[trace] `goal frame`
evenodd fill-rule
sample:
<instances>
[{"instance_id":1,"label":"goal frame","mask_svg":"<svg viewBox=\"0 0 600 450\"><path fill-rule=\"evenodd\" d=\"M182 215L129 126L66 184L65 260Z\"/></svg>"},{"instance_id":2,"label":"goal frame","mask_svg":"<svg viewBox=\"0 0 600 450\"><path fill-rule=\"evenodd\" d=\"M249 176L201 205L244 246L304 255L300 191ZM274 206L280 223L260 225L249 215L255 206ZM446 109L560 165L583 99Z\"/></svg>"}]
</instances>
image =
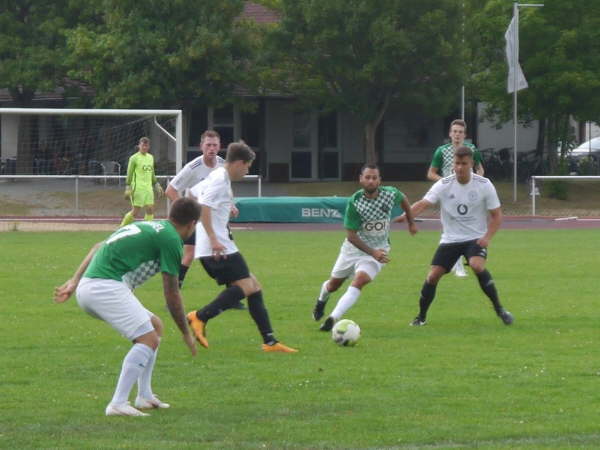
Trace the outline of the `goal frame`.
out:
<instances>
[{"instance_id":1,"label":"goal frame","mask_svg":"<svg viewBox=\"0 0 600 450\"><path fill-rule=\"evenodd\" d=\"M583 181L590 180L600 180L600 176L585 176L565 175L561 176L555 175L556 176L550 175L541 176L531 176L531 188L532 210L532 216L536 216L536 180L579 180Z\"/></svg>"},{"instance_id":2,"label":"goal frame","mask_svg":"<svg viewBox=\"0 0 600 450\"><path fill-rule=\"evenodd\" d=\"M129 116L154 117L155 123L163 133L175 142L175 152L176 174L180 171L183 165L183 117L182 110L144 109L98 109L44 108L0 108L0 114L27 115L60 115L83 116ZM163 117L166 116L176 117L175 137L173 136L164 129L155 119L159 116Z\"/></svg>"}]
</instances>

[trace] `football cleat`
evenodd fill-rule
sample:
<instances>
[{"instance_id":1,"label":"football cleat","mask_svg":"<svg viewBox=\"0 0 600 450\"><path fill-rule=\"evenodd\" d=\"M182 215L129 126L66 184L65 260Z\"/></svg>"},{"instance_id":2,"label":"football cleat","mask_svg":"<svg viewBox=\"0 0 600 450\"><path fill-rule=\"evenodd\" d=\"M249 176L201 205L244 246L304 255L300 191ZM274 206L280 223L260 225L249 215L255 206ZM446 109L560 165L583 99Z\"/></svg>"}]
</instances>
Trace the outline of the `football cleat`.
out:
<instances>
[{"instance_id":1,"label":"football cleat","mask_svg":"<svg viewBox=\"0 0 600 450\"><path fill-rule=\"evenodd\" d=\"M320 327L320 331L322 331L326 332L331 331L334 325L335 321L333 317L329 316L323 323Z\"/></svg>"},{"instance_id":2,"label":"football cleat","mask_svg":"<svg viewBox=\"0 0 600 450\"><path fill-rule=\"evenodd\" d=\"M137 396L134 404L136 408L141 409L154 409L152 408L165 409L170 408L170 404L161 401L158 397L154 396L151 398L144 398Z\"/></svg>"},{"instance_id":3,"label":"football cleat","mask_svg":"<svg viewBox=\"0 0 600 450\"><path fill-rule=\"evenodd\" d=\"M197 340L203 347L207 348L209 347L208 342L206 338L205 330L206 324L196 316L196 311L193 311L189 313L188 312L187 317L188 323L192 329Z\"/></svg>"},{"instance_id":4,"label":"football cleat","mask_svg":"<svg viewBox=\"0 0 600 450\"><path fill-rule=\"evenodd\" d=\"M262 344L262 350L265 352L277 352L290 353L294 353L298 352L298 350L287 346L279 342L277 342L271 345L266 344Z\"/></svg>"},{"instance_id":5,"label":"football cleat","mask_svg":"<svg viewBox=\"0 0 600 450\"><path fill-rule=\"evenodd\" d=\"M312 314L315 321L319 321L323 316L324 314L324 310L326 303L326 302L321 301L317 300Z\"/></svg>"},{"instance_id":6,"label":"football cleat","mask_svg":"<svg viewBox=\"0 0 600 450\"><path fill-rule=\"evenodd\" d=\"M426 320L422 320L418 315L413 321L411 321L409 325L412 326L422 326L426 325Z\"/></svg>"},{"instance_id":7,"label":"football cleat","mask_svg":"<svg viewBox=\"0 0 600 450\"><path fill-rule=\"evenodd\" d=\"M498 313L498 315L505 325L510 325L514 322L514 318L512 314L508 311L507 311L503 309Z\"/></svg>"},{"instance_id":8,"label":"football cleat","mask_svg":"<svg viewBox=\"0 0 600 450\"><path fill-rule=\"evenodd\" d=\"M109 404L106 408L105 412L106 416L149 416L149 414L143 412L133 407L128 402L121 404Z\"/></svg>"}]
</instances>

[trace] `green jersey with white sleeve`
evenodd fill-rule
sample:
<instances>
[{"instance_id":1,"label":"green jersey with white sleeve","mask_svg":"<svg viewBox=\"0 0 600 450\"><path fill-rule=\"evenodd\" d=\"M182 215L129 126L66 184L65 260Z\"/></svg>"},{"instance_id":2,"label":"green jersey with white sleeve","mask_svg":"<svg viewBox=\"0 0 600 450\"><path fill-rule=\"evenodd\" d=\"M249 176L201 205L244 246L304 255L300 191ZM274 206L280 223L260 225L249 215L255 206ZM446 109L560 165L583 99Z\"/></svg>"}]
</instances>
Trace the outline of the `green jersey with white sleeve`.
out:
<instances>
[{"instance_id":1,"label":"green jersey with white sleeve","mask_svg":"<svg viewBox=\"0 0 600 450\"><path fill-rule=\"evenodd\" d=\"M122 281L128 285L132 290L146 281L158 272L163 272L174 276L178 276L182 252L183 241L172 223L167 220L148 222L137 222L118 229L103 243L94 256L89 266L85 272L84 277L108 279Z\"/></svg>"},{"instance_id":2,"label":"green jersey with white sleeve","mask_svg":"<svg viewBox=\"0 0 600 450\"><path fill-rule=\"evenodd\" d=\"M345 213L344 222L344 228L356 231L359 237L365 244L374 249L382 249L390 251L389 233L391 220L392 210L395 206L399 206L404 198L404 194L395 187L387 186L382 186L378 188L378 195L374 198L370 198L366 197L364 189L359 190L349 198ZM343 244L342 249L346 251L355 251L363 253L346 239Z\"/></svg>"},{"instance_id":3,"label":"green jersey with white sleeve","mask_svg":"<svg viewBox=\"0 0 600 450\"><path fill-rule=\"evenodd\" d=\"M441 177L445 177L450 175L453 173L454 155L455 150L451 142L437 148L434 153L430 167L437 168ZM480 153L473 144L467 143L462 144L473 151L473 158L475 167L482 164L482 158Z\"/></svg>"}]
</instances>

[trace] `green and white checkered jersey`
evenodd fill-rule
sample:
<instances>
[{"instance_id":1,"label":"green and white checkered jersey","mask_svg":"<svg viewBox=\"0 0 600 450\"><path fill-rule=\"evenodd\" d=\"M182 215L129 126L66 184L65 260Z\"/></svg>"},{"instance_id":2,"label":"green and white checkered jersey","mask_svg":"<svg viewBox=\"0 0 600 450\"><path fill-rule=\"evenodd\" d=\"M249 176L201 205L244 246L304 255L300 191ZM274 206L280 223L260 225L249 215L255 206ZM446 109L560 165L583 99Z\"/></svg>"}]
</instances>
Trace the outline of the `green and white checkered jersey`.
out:
<instances>
[{"instance_id":1,"label":"green and white checkered jersey","mask_svg":"<svg viewBox=\"0 0 600 450\"><path fill-rule=\"evenodd\" d=\"M440 176L445 177L451 175L453 172L453 168L454 148L451 142L437 148L434 153L431 164L431 167L437 168ZM476 166L482 164L482 158L480 153L473 144L468 143L464 143L464 146L471 148L473 151L474 165Z\"/></svg>"},{"instance_id":2,"label":"green and white checkered jersey","mask_svg":"<svg viewBox=\"0 0 600 450\"><path fill-rule=\"evenodd\" d=\"M167 220L151 222L137 222L118 229L106 240L94 256L84 275L85 277L92 278L112 279L126 283L132 290L146 281L158 272L164 272L177 277L182 256L182 239L171 223Z\"/></svg>"},{"instance_id":3,"label":"green and white checkered jersey","mask_svg":"<svg viewBox=\"0 0 600 450\"><path fill-rule=\"evenodd\" d=\"M390 245L389 240L389 232L391 219L392 209L400 204L404 198L404 194L395 187L387 186L381 186L378 190L378 196L372 199L366 197L364 189L358 191L350 197L346 208L344 220L344 227L351 230L355 230L360 238L365 244L374 249L389 249ZM351 247L359 251L356 247L346 240L344 245L348 251Z\"/></svg>"}]
</instances>

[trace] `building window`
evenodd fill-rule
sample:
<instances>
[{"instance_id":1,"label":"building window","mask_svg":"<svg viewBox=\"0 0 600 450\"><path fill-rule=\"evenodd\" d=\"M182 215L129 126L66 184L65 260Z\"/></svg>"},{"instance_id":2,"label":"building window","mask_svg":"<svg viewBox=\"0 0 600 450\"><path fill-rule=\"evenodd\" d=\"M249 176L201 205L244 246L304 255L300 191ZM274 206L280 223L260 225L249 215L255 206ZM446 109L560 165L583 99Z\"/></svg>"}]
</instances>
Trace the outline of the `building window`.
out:
<instances>
[{"instance_id":1,"label":"building window","mask_svg":"<svg viewBox=\"0 0 600 450\"><path fill-rule=\"evenodd\" d=\"M293 148L310 148L311 128L311 117L309 112L295 112L293 116Z\"/></svg>"}]
</instances>

